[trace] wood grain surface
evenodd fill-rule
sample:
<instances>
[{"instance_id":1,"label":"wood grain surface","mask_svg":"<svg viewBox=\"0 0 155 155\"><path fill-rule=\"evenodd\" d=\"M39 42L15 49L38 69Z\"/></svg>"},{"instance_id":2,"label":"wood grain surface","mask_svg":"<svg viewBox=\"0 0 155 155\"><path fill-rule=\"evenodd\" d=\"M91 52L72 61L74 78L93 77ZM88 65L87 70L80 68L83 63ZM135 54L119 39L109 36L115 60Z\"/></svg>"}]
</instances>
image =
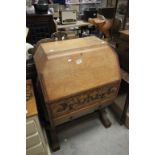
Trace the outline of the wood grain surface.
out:
<instances>
[{"instance_id":1,"label":"wood grain surface","mask_svg":"<svg viewBox=\"0 0 155 155\"><path fill-rule=\"evenodd\" d=\"M84 91L94 88L99 87L105 84L117 81L119 81L121 78L118 59L116 54L113 50L108 44L108 43L95 37L87 37L85 38L75 39L48 43L44 43L39 46L34 57L39 77L41 79L43 88L47 99L49 101L53 101Z\"/></svg>"}]
</instances>

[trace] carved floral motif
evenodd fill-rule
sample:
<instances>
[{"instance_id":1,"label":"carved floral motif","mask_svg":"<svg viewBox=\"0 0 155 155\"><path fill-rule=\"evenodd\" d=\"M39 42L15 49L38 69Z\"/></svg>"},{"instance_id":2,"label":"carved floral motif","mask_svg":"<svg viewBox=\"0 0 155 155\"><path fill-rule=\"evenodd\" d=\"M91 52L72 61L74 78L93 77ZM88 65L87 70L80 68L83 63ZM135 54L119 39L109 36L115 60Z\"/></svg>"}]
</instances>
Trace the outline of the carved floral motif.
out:
<instances>
[{"instance_id":1,"label":"carved floral motif","mask_svg":"<svg viewBox=\"0 0 155 155\"><path fill-rule=\"evenodd\" d=\"M116 85L115 83L115 85L104 87L93 89L95 90L88 91L84 93L79 94L75 96L69 97L51 104L51 108L52 110L53 116L60 116L66 113L68 113L74 111L83 107L87 105L89 105L95 103L96 101L100 101L102 100L104 102L106 100L116 96L118 88L118 84Z\"/></svg>"}]
</instances>

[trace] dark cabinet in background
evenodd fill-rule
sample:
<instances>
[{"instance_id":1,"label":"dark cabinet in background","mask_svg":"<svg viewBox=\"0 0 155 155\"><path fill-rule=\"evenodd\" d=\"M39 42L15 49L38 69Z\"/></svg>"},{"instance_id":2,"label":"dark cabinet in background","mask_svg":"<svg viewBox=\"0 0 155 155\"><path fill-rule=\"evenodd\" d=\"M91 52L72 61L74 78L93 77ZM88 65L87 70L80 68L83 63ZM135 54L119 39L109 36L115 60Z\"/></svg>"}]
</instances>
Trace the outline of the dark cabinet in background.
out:
<instances>
[{"instance_id":1,"label":"dark cabinet in background","mask_svg":"<svg viewBox=\"0 0 155 155\"><path fill-rule=\"evenodd\" d=\"M41 39L47 38L51 37L51 34L55 32L56 32L56 26L53 20L53 16L50 14L27 14L26 17L26 25L29 29L29 31L26 41L31 44L35 44Z\"/></svg>"}]
</instances>

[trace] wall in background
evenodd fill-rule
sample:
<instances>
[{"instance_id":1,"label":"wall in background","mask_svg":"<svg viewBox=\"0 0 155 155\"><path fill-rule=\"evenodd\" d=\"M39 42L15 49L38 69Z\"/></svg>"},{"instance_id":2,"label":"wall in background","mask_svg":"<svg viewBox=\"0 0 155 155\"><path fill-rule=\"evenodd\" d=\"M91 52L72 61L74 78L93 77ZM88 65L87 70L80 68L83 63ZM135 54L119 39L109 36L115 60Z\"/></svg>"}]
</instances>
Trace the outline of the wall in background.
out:
<instances>
[{"instance_id":1,"label":"wall in background","mask_svg":"<svg viewBox=\"0 0 155 155\"><path fill-rule=\"evenodd\" d=\"M108 0L98 0L102 2L100 3L88 4L84 4L80 5L80 10L79 10L81 14L85 9L90 8L97 8L106 7L107 1Z\"/></svg>"},{"instance_id":2,"label":"wall in background","mask_svg":"<svg viewBox=\"0 0 155 155\"><path fill-rule=\"evenodd\" d=\"M100 3L96 4L98 3L88 4L78 4L74 5L76 4L70 5L66 5L68 8L73 9L77 9L75 10L80 11L80 15L83 11L84 10L88 8L93 8L106 7L107 1L108 0L97 0L97 2L102 2ZM32 0L26 0L26 5L33 3L32 2ZM63 6L61 6L61 8L66 8Z\"/></svg>"}]
</instances>

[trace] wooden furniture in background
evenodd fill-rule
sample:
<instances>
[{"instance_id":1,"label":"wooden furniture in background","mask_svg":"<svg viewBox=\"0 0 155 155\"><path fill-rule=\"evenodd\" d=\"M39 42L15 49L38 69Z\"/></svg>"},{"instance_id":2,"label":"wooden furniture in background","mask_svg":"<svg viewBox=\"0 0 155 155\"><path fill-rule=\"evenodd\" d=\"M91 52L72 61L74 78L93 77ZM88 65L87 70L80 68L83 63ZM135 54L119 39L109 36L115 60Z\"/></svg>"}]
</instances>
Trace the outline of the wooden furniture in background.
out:
<instances>
[{"instance_id":1,"label":"wooden furniture in background","mask_svg":"<svg viewBox=\"0 0 155 155\"><path fill-rule=\"evenodd\" d=\"M36 115L38 115L36 104L35 96L34 95L32 81L30 80L26 80L26 106L27 112L26 116L29 117Z\"/></svg>"},{"instance_id":2,"label":"wooden furniture in background","mask_svg":"<svg viewBox=\"0 0 155 155\"><path fill-rule=\"evenodd\" d=\"M111 125L103 113L102 115L101 109L112 103L112 101L116 98L119 88L121 78L119 64L116 53L113 50L108 44L108 43L101 40L96 37L85 37L76 39L45 43L40 44L35 53L34 58L36 66L41 89L43 93L44 99L44 106L46 110L45 114L46 113L50 126L52 145L53 150L59 149L59 144L58 139L55 128L59 125L95 111L96 110L100 110L100 117L103 123L107 127Z\"/></svg>"},{"instance_id":3,"label":"wooden furniture in background","mask_svg":"<svg viewBox=\"0 0 155 155\"><path fill-rule=\"evenodd\" d=\"M129 30L124 30L119 32L120 34L119 38L116 40L117 46L116 50L118 54L121 68L126 71L129 72Z\"/></svg>"},{"instance_id":4,"label":"wooden furniture in background","mask_svg":"<svg viewBox=\"0 0 155 155\"><path fill-rule=\"evenodd\" d=\"M42 132L42 128L41 128L38 116L38 110L37 112L36 102L33 90L32 82L31 80L27 80L26 83L26 100L27 98L26 105L26 111L27 109L26 118L26 154L29 155L48 155L47 151L47 147L45 143L45 139Z\"/></svg>"},{"instance_id":5,"label":"wooden furniture in background","mask_svg":"<svg viewBox=\"0 0 155 155\"><path fill-rule=\"evenodd\" d=\"M126 93L127 93L124 105L122 113L120 119L120 124L126 124L126 120L128 109L129 111L129 88L128 89ZM129 87L129 75L127 72L122 69L121 72L122 80L123 80L128 84L128 88ZM129 119L128 121L127 124L128 122L127 127L129 127Z\"/></svg>"},{"instance_id":6,"label":"wooden furniture in background","mask_svg":"<svg viewBox=\"0 0 155 155\"><path fill-rule=\"evenodd\" d=\"M117 41L118 41L117 44L118 44L116 50L118 54L121 68L121 74L122 80L119 95L118 95L119 97L117 98L121 98L123 99L118 99L120 100L111 106L111 107L114 112L115 112L119 119L119 121L121 125L124 124L129 128L129 30L124 30L120 31L120 36ZM125 98L123 97L124 95L125 97Z\"/></svg>"},{"instance_id":7,"label":"wooden furniture in background","mask_svg":"<svg viewBox=\"0 0 155 155\"><path fill-rule=\"evenodd\" d=\"M128 129L129 127L129 74L125 71L122 69L121 70L121 75L122 79L120 89L117 97L114 102L115 103L111 105L110 108L114 113L115 114L117 119L120 124L121 125L125 125Z\"/></svg>"},{"instance_id":8,"label":"wooden furniture in background","mask_svg":"<svg viewBox=\"0 0 155 155\"><path fill-rule=\"evenodd\" d=\"M27 14L26 17L26 25L29 29L29 31L26 41L31 44L32 44L32 45L37 43L37 41L41 40L39 39L50 38L51 34L55 32L56 32L56 26L54 22L53 17L51 14Z\"/></svg>"}]
</instances>

